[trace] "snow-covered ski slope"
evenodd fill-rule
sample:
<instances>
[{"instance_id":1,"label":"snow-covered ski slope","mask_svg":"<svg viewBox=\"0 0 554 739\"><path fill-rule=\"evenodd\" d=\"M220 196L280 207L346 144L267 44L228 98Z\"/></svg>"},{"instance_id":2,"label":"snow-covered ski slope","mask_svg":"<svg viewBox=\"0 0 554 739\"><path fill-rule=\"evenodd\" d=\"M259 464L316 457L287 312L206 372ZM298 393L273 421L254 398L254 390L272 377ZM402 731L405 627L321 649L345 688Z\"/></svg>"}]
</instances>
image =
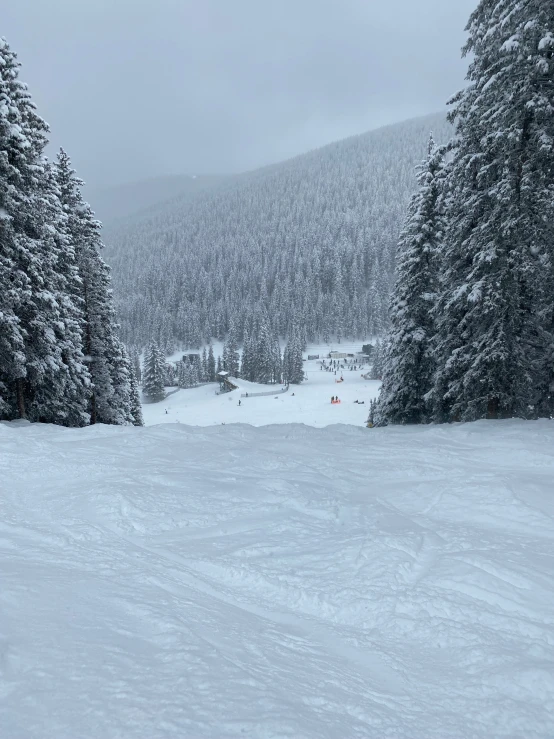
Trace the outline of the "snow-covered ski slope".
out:
<instances>
[{"instance_id":1,"label":"snow-covered ski slope","mask_svg":"<svg viewBox=\"0 0 554 739\"><path fill-rule=\"evenodd\" d=\"M504 737L527 739L554 737L554 423L506 421L439 427L371 429L341 425L318 429L300 425L191 427L179 424L142 428L92 427L75 431L43 425L0 424L1 515L0 520L0 736L10 739L174 739L205 737L454 739Z\"/></svg>"},{"instance_id":2,"label":"snow-covered ski slope","mask_svg":"<svg viewBox=\"0 0 554 739\"><path fill-rule=\"evenodd\" d=\"M280 394L281 386L258 385L239 379L233 380L238 389L229 393L218 395L219 385L215 383L171 393L163 402L143 405L144 424L149 425L167 422L203 426L210 426L216 424L245 423L257 426L279 423L300 423L317 427L340 424L364 425L368 416L370 399L377 397L380 382L363 379L362 374L367 373L369 367L355 371L339 370L337 375L322 370L320 361L304 361L304 369L308 379L300 385L291 385L288 393ZM329 352L329 346L312 346L304 353L304 357L315 354L326 358ZM335 346L337 350L352 352L361 351L361 344ZM277 391L265 397L240 397L246 393L271 392ZM331 405L331 395L340 397L341 404ZM174 354L174 360L180 359L182 352ZM342 375L344 382L336 382ZM359 405L356 400L365 404Z\"/></svg>"}]
</instances>

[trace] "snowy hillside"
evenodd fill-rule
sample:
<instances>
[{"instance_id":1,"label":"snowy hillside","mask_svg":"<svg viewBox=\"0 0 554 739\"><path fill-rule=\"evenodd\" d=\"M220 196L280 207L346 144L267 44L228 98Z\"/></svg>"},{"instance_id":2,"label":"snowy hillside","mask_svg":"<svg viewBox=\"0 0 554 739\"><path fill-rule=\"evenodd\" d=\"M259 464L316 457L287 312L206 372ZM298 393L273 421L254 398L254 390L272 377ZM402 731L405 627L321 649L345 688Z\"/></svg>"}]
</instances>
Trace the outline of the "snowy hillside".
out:
<instances>
[{"instance_id":1,"label":"snowy hillside","mask_svg":"<svg viewBox=\"0 0 554 739\"><path fill-rule=\"evenodd\" d=\"M0 590L0 734L10 739L166 739L202 737L454 739L500 737L545 739L554 735L554 503L554 427L551 422L506 422L435 427L368 429L341 426L317 429L297 425L256 428L244 425L193 428L180 424L144 428L96 426L75 430L38 424L0 423L2 586Z\"/></svg>"},{"instance_id":2,"label":"snowy hillside","mask_svg":"<svg viewBox=\"0 0 554 739\"><path fill-rule=\"evenodd\" d=\"M124 341L141 347L155 339L168 354L179 343L196 346L211 338L223 339L233 321L240 340L254 309L262 305L270 317L274 334L288 337L293 321L302 323L309 341L328 341L331 336L358 338L380 334L386 319L396 246L409 199L415 187L415 168L424 154L432 128L439 142L445 142L451 133L444 116L438 114L386 127L327 146L282 163L236 177L192 198L178 199L120 227L105 230L106 256L113 269L114 286Z\"/></svg>"}]
</instances>

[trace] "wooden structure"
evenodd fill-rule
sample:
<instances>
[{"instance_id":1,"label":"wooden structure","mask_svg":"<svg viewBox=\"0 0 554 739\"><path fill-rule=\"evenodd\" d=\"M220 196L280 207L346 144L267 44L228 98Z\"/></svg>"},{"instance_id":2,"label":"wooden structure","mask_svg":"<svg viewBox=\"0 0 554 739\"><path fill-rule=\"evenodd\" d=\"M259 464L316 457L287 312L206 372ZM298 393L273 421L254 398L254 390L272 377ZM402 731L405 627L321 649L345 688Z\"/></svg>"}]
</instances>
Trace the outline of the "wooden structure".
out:
<instances>
[{"instance_id":1,"label":"wooden structure","mask_svg":"<svg viewBox=\"0 0 554 739\"><path fill-rule=\"evenodd\" d=\"M220 393L229 392L238 389L236 385L232 382L228 371L222 371L216 374L216 378L219 383L220 387Z\"/></svg>"}]
</instances>

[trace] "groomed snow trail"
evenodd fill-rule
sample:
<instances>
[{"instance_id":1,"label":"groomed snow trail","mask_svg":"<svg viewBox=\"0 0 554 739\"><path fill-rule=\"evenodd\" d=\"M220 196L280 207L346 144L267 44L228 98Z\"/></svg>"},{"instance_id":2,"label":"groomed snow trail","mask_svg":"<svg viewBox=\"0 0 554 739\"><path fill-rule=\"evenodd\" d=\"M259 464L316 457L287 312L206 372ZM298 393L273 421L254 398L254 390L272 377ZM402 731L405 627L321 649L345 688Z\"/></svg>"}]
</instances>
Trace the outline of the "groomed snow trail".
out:
<instances>
[{"instance_id":1,"label":"groomed snow trail","mask_svg":"<svg viewBox=\"0 0 554 739\"><path fill-rule=\"evenodd\" d=\"M554 423L505 422L405 429L230 425L205 428L169 424L141 429L103 427L69 430L42 425L0 424L0 736L12 739L175 739L203 737L433 739L477 737L546 738L554 734Z\"/></svg>"}]
</instances>

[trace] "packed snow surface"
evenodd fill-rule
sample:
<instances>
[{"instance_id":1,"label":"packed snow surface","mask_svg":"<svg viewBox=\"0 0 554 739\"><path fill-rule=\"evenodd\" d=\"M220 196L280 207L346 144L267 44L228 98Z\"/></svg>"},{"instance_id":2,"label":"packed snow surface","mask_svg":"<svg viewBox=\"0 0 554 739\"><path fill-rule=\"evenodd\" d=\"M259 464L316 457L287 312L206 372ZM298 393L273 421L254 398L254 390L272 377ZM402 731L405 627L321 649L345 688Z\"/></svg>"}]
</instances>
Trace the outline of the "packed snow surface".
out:
<instances>
[{"instance_id":1,"label":"packed snow surface","mask_svg":"<svg viewBox=\"0 0 554 739\"><path fill-rule=\"evenodd\" d=\"M490 737L546 738L554 734L554 423L505 421L438 427L370 429L346 425L317 429L298 425L189 427L181 423L142 428L91 427L72 431L45 425L0 424L1 511L0 664L0 735L9 739L156 739L197 737L434 739Z\"/></svg>"},{"instance_id":2,"label":"packed snow surface","mask_svg":"<svg viewBox=\"0 0 554 739\"><path fill-rule=\"evenodd\" d=\"M257 426L279 423L300 423L317 427L339 424L365 425L368 415L370 400L377 397L380 382L365 379L369 366L358 367L356 371L347 368L338 370L336 374L322 369L321 361L305 361L303 365L307 380L300 385L291 385L287 393L281 393L281 386L257 384L240 379L232 379L238 389L229 393L217 394L219 387L215 382L195 388L172 391L165 400L157 403L143 405L143 414L146 425L171 422L203 426L241 422ZM326 358L330 348L327 344L309 347L303 355L318 354ZM344 344L333 347L344 352L361 351L361 344L352 345ZM338 396L341 404L331 404L331 396ZM270 393L267 397L256 397L252 395L261 392ZM181 351L171 357L175 361L182 357ZM241 397L248 392L249 398Z\"/></svg>"}]
</instances>

